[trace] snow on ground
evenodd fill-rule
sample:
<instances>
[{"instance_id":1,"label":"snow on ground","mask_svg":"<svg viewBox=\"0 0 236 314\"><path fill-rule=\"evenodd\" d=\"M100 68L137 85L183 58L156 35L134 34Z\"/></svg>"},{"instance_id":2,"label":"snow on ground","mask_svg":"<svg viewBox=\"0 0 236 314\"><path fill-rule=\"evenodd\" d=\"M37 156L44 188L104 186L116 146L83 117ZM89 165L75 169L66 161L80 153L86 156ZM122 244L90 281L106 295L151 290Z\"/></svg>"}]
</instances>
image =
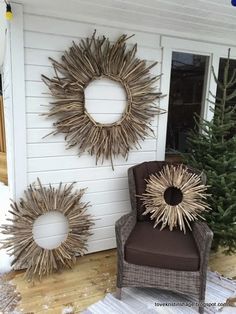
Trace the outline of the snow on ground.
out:
<instances>
[{"instance_id":1,"label":"snow on ground","mask_svg":"<svg viewBox=\"0 0 236 314\"><path fill-rule=\"evenodd\" d=\"M9 190L7 186L0 182L0 225L7 223L7 219L9 216L8 211L10 208L10 198L9 200L10 195ZM10 262L11 264L12 257L9 257L5 249L0 249L0 274L2 274L10 271L11 269ZM0 242L3 238L4 240L4 235L3 235L0 230Z\"/></svg>"}]
</instances>

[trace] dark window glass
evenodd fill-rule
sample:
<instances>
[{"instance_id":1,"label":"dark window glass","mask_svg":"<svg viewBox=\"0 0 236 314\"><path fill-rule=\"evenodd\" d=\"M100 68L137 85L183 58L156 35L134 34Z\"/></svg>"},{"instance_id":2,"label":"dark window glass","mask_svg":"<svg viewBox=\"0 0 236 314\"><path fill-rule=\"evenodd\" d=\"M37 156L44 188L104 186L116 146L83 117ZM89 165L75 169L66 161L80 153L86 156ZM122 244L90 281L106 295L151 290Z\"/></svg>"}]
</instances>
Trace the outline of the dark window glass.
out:
<instances>
[{"instance_id":1,"label":"dark window glass","mask_svg":"<svg viewBox=\"0 0 236 314\"><path fill-rule=\"evenodd\" d=\"M218 77L218 78L221 83L223 80L224 73L224 69L226 64L227 59L225 58L220 58ZM229 78L231 78L233 73L234 69L236 69L236 60L232 59L230 60L229 69ZM233 98L227 102L226 101L226 106L235 106L236 104L236 97ZM227 93L230 94L235 90L235 85L230 88L227 89ZM222 92L218 87L217 90L217 97L222 97ZM236 128L233 128L231 131L230 137L236 134Z\"/></svg>"},{"instance_id":2,"label":"dark window glass","mask_svg":"<svg viewBox=\"0 0 236 314\"><path fill-rule=\"evenodd\" d=\"M201 116L202 105L205 101L205 90L204 88L208 70L208 57L206 56L192 54L179 52L173 52L172 55L171 80L170 84L169 101L168 121L167 132L167 140L166 147L167 151L178 151L185 152L187 149L186 139L190 130L195 127L194 117L195 113Z\"/></svg>"}]
</instances>

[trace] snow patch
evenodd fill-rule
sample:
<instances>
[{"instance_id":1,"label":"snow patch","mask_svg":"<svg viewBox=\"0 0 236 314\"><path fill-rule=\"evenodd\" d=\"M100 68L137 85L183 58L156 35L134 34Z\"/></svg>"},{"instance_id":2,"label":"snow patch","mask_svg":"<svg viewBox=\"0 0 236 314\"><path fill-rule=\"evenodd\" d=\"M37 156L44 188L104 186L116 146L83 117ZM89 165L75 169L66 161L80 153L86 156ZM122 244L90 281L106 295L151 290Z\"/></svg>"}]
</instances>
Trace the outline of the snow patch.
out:
<instances>
[{"instance_id":1,"label":"snow patch","mask_svg":"<svg viewBox=\"0 0 236 314\"><path fill-rule=\"evenodd\" d=\"M68 306L66 307L62 310L62 314L73 314L74 312L74 308L72 306Z\"/></svg>"},{"instance_id":2,"label":"snow patch","mask_svg":"<svg viewBox=\"0 0 236 314\"><path fill-rule=\"evenodd\" d=\"M10 208L10 195L9 188L5 185L0 182L0 225L9 223L6 219L10 217L8 211ZM10 257L5 249L1 249L0 250L0 274L3 274L9 272L12 268L10 264L14 257ZM5 235L2 234L1 229L0 231L0 241L4 239ZM1 244L0 243L0 248L1 248Z\"/></svg>"},{"instance_id":3,"label":"snow patch","mask_svg":"<svg viewBox=\"0 0 236 314\"><path fill-rule=\"evenodd\" d=\"M5 249L1 249L0 252L0 275L5 273L10 272L10 271L12 267L11 268L11 263L13 259L13 257L10 257L7 253Z\"/></svg>"},{"instance_id":4,"label":"snow patch","mask_svg":"<svg viewBox=\"0 0 236 314\"><path fill-rule=\"evenodd\" d=\"M43 308L44 310L48 310L49 308L49 306L45 304L44 303Z\"/></svg>"}]
</instances>

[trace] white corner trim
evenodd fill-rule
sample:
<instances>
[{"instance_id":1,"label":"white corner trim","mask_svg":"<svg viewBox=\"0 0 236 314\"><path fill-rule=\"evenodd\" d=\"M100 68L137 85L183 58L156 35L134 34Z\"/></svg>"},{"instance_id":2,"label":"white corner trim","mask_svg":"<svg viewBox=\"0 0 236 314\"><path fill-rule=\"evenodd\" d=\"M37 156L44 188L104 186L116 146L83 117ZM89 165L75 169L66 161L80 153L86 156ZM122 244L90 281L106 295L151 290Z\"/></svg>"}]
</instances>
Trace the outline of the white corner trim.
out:
<instances>
[{"instance_id":1,"label":"white corner trim","mask_svg":"<svg viewBox=\"0 0 236 314\"><path fill-rule=\"evenodd\" d=\"M13 191L13 196L15 200L19 199L27 185L27 165L26 142L26 127L25 104L25 83L24 60L24 45L23 22L23 6L20 4L13 4L14 17L9 23L10 38L11 68L12 106L12 140L13 148L12 146L13 153L12 164L7 166L13 168L13 186L11 187Z\"/></svg>"},{"instance_id":2,"label":"white corner trim","mask_svg":"<svg viewBox=\"0 0 236 314\"><path fill-rule=\"evenodd\" d=\"M167 47L168 48L162 48L162 67L161 71L162 75L160 85L160 89L162 93L164 96L160 101L160 108L167 111L159 116L158 125L157 135L158 139L157 144L157 160L165 160L166 146L167 124L168 118L169 96L170 83L171 69L172 54L172 50Z\"/></svg>"},{"instance_id":3,"label":"white corner trim","mask_svg":"<svg viewBox=\"0 0 236 314\"><path fill-rule=\"evenodd\" d=\"M217 91L217 85L214 78L212 70L212 66L214 69L214 73L215 71L216 76L218 76L219 67L220 57L218 54L213 54L211 57L211 61L210 65L208 79L209 77L208 87L206 95L206 100L204 109L204 113L203 117L208 121L210 121L213 119L214 115L214 111L215 107L214 104L210 103L210 101L214 101L215 99L211 96L211 92L214 95L216 95Z\"/></svg>"}]
</instances>

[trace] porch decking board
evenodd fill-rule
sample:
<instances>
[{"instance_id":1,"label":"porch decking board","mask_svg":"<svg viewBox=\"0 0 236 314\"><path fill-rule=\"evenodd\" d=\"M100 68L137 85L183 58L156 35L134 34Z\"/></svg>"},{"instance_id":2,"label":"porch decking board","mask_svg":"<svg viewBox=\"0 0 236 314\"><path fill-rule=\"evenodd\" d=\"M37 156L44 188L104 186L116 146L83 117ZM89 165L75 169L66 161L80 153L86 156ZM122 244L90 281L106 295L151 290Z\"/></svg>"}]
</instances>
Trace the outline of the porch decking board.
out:
<instances>
[{"instance_id":1,"label":"porch decking board","mask_svg":"<svg viewBox=\"0 0 236 314\"><path fill-rule=\"evenodd\" d=\"M17 308L25 313L29 312L34 314L39 313L60 314L66 306L71 306L75 308L75 313L79 313L90 305L96 302L104 297L106 293L115 291L116 275L116 250L109 250L87 255L78 259L77 263L72 270L65 270L59 273L43 279L41 282L29 283L24 280L24 271L13 272L9 275L13 282L17 286L17 291L21 293L22 300ZM210 270L217 271L226 277L230 277L236 279L236 255L228 256L223 255L221 251L210 256Z\"/></svg>"},{"instance_id":2,"label":"porch decking board","mask_svg":"<svg viewBox=\"0 0 236 314\"><path fill-rule=\"evenodd\" d=\"M13 283L17 285L17 290L21 293L22 299L19 305L18 309L24 312L57 314L62 313L63 308L67 306L71 306L75 308L77 313L84 309L89 305L101 299L108 292L114 291L116 278L116 250L110 250L101 252L87 255L79 259L75 267L71 270L65 270L62 272L43 279L41 282L29 283L24 280L24 272L22 271L14 272L14 276Z\"/></svg>"}]
</instances>

